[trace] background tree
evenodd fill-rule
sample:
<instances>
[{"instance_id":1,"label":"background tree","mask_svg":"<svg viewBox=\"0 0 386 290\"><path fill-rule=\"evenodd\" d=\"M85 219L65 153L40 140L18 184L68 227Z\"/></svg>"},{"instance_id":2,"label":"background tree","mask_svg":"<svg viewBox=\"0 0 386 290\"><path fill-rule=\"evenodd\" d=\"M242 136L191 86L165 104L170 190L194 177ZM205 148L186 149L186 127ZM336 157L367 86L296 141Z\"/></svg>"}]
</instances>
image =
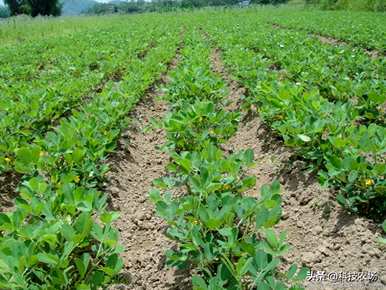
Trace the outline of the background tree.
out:
<instances>
[{"instance_id":1,"label":"background tree","mask_svg":"<svg viewBox=\"0 0 386 290\"><path fill-rule=\"evenodd\" d=\"M12 16L15 15L21 14L20 8L24 1L20 0L5 0L5 5L6 3L8 7Z\"/></svg>"},{"instance_id":2,"label":"background tree","mask_svg":"<svg viewBox=\"0 0 386 290\"><path fill-rule=\"evenodd\" d=\"M305 0L305 4L313 5L317 7L322 9L335 10L346 10L369 11L386 11L386 0Z\"/></svg>"},{"instance_id":3,"label":"background tree","mask_svg":"<svg viewBox=\"0 0 386 290\"><path fill-rule=\"evenodd\" d=\"M282 4L288 2L288 0L252 0L251 3L256 4L262 4L266 5L270 4L273 5Z\"/></svg>"},{"instance_id":4,"label":"background tree","mask_svg":"<svg viewBox=\"0 0 386 290\"><path fill-rule=\"evenodd\" d=\"M0 6L0 18L6 18L10 16L10 11L8 7L4 6L2 6L4 7Z\"/></svg>"},{"instance_id":5,"label":"background tree","mask_svg":"<svg viewBox=\"0 0 386 290\"><path fill-rule=\"evenodd\" d=\"M61 10L62 4L57 0L5 0L5 2L8 6L11 13L11 15L26 14L30 15L34 17L38 15L49 15L58 16L61 14Z\"/></svg>"},{"instance_id":6,"label":"background tree","mask_svg":"<svg viewBox=\"0 0 386 290\"><path fill-rule=\"evenodd\" d=\"M49 15L58 16L61 14L61 10L62 4L58 1L60 0L27 0L31 8L31 15L34 17L38 15Z\"/></svg>"}]
</instances>

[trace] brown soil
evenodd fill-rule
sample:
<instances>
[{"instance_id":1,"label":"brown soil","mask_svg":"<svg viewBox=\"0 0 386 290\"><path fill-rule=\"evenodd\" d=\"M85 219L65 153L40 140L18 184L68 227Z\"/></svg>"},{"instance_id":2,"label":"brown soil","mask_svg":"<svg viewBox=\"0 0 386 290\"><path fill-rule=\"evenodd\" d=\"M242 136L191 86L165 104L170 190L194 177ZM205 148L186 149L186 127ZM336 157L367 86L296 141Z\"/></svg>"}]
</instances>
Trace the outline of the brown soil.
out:
<instances>
[{"instance_id":1,"label":"brown soil","mask_svg":"<svg viewBox=\"0 0 386 290\"><path fill-rule=\"evenodd\" d=\"M241 87L237 82L230 77L225 68L221 60L221 54L220 50L216 48L212 52L210 58L211 60L212 70L223 78L227 85L228 89L228 97L229 103L227 106L227 110L236 110L240 108L241 101L242 97L246 92L245 88Z\"/></svg>"},{"instance_id":2,"label":"brown soil","mask_svg":"<svg viewBox=\"0 0 386 290\"><path fill-rule=\"evenodd\" d=\"M148 53L152 48L156 47L156 42L153 40L151 40L149 44L141 51L137 54L137 57L140 59L144 59Z\"/></svg>"},{"instance_id":3,"label":"brown soil","mask_svg":"<svg viewBox=\"0 0 386 290\"><path fill-rule=\"evenodd\" d=\"M318 35L315 36L323 43L334 45L339 45L343 44L347 45L347 43L343 42L340 40L330 37L329 37Z\"/></svg>"},{"instance_id":4,"label":"brown soil","mask_svg":"<svg viewBox=\"0 0 386 290\"><path fill-rule=\"evenodd\" d=\"M112 207L119 210L121 216L116 226L120 232L120 241L126 250L123 254L125 275L129 277L124 285L115 285L114 289L189 289L190 274L168 268L165 264L165 251L173 246L172 242L165 237L166 224L156 216L153 205L148 199L148 193L152 186L152 181L165 174L165 167L168 161L168 156L157 148L165 142L165 133L160 129L144 133L144 129L149 125L152 118L160 119L164 116L168 109L166 104L158 99L162 94L160 89L152 89L146 95L131 114L132 124L123 134L119 144L121 148L110 161L112 170L106 175L109 182L106 190L112 195ZM162 84L169 81L164 74L161 79ZM171 68L176 66L177 59L172 63Z\"/></svg>"},{"instance_id":5,"label":"brown soil","mask_svg":"<svg viewBox=\"0 0 386 290\"><path fill-rule=\"evenodd\" d=\"M301 161L291 161L292 151L285 147L280 139L268 129L258 117L244 114L244 121L239 126L239 130L229 141L225 147L227 151L232 152L250 148L254 151L256 165L248 170L247 174L256 176L256 186L246 193L253 196L258 196L262 185L278 179L282 185L283 213L282 219L277 227L278 231L287 231L287 240L291 246L291 250L284 258L284 267L288 266L294 262L300 265L306 265L311 271L342 272L354 271L359 272L377 272L378 281L367 287L359 283L347 284L345 289L386 289L386 252L376 241L381 235L377 226L368 220L349 214L336 203L335 198L330 190L321 187L313 175L307 174ZM227 75L220 58L219 53L216 49L212 57L214 70L222 74L225 80L229 83L230 95L233 102L237 102L244 90ZM323 282L306 282L307 289L342 289L346 285Z\"/></svg>"},{"instance_id":6,"label":"brown soil","mask_svg":"<svg viewBox=\"0 0 386 290\"><path fill-rule=\"evenodd\" d=\"M17 196L17 186L19 185L21 178L21 174L20 174L13 172L8 172L1 175L0 176L0 212L10 211L13 209L14 205L13 199Z\"/></svg>"}]
</instances>

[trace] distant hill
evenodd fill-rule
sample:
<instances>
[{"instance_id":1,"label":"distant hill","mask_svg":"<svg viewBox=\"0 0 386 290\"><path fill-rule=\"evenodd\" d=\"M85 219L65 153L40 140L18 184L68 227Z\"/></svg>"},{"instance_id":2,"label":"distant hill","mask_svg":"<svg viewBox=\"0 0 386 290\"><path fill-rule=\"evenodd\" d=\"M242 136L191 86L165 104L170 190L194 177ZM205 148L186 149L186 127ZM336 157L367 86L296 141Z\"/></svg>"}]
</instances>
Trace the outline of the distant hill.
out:
<instances>
[{"instance_id":1,"label":"distant hill","mask_svg":"<svg viewBox=\"0 0 386 290\"><path fill-rule=\"evenodd\" d=\"M98 3L99 2L97 2L93 0L63 0L62 16L63 15L78 15L84 12L90 8L91 7Z\"/></svg>"}]
</instances>

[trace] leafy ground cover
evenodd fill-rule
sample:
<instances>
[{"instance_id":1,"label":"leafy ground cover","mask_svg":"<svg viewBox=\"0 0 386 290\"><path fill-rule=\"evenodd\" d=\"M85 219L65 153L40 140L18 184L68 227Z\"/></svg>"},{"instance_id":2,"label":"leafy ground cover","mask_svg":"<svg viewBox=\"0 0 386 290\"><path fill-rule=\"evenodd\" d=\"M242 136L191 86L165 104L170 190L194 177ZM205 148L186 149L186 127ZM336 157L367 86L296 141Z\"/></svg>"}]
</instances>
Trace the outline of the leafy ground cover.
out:
<instances>
[{"instance_id":1,"label":"leafy ground cover","mask_svg":"<svg viewBox=\"0 0 386 290\"><path fill-rule=\"evenodd\" d=\"M0 113L1 159L0 171L5 172L15 166L15 154L21 147L35 138L43 135L52 127L59 123L61 118L79 109L82 105L86 106L89 100L99 93L109 81L120 81L131 59L139 58L156 44L153 40L161 37L162 32L156 30L152 33L145 34L146 26L133 25L129 35L126 30L119 29L121 23L110 28L97 30L85 37L80 33L75 37L67 37L46 41L49 43L39 43L40 49L44 50L45 45L50 47L50 43L56 43L54 48L48 50L40 61L36 63L31 59L27 66L23 65L23 55L31 48L30 43L20 49L19 55L15 56L7 54L11 49L7 50L3 53L16 62L3 63L3 70L1 90L1 108ZM68 46L75 42L75 48L68 53ZM38 61L38 53L32 53ZM18 65L19 58L22 62ZM22 75L25 70L26 75Z\"/></svg>"},{"instance_id":2,"label":"leafy ground cover","mask_svg":"<svg viewBox=\"0 0 386 290\"><path fill-rule=\"evenodd\" d=\"M297 162L305 163L304 171L315 175L337 201L352 214L373 218L368 221L381 244L385 240L378 237L386 212L385 60L382 53L374 58L362 48L383 51L384 33L380 27L383 20L376 13L372 23L365 13L351 13L337 20L337 12L301 11L282 9L215 10L122 17L85 18L81 20L65 19L62 29L58 20L38 20L31 23L31 35L6 23L0 30L17 32L13 37L7 35L1 48L0 153L0 172L19 176L20 182L13 205L0 213L0 289L97 289L118 281L116 277L123 269L139 271L130 261L137 259L136 252L126 246L129 238L131 247L137 241L158 258L161 265L140 265L156 276L165 264L186 272L192 289L301 289L308 268L286 263L286 257L291 250L283 232L279 233L282 210L282 191L278 180L256 187L257 177L266 173L253 171L257 159L250 144L239 150L228 149L246 121L267 127L266 135L259 138L291 150L288 167L293 171ZM143 138L135 150L136 158L143 152L158 154L155 145L160 145L161 157L145 156L145 164L127 165L133 163L129 137L124 149L120 139L130 123L129 113L144 96L150 96L161 74L162 101L166 103L162 118L151 120L157 107L143 101L138 108L141 120L155 130L150 139ZM112 211L116 190L106 188L110 166L116 171L113 152L117 149L124 154L123 162L128 169L142 171L145 177L131 172L126 181L113 181L135 189L118 189L119 194L133 193L134 203L129 195L119 206L137 207ZM324 34L329 35L344 39L339 45L323 42L308 31ZM163 221L157 220L156 226L149 224L145 236L141 223L156 213ZM383 251L367 249L359 259L381 258ZM145 241L144 237L151 237L152 230L167 250L164 257L159 242ZM148 277L145 282L164 289L167 285ZM42 21L51 24L46 35L42 34ZM146 203L144 217L134 214ZM242 86L243 95L236 93L234 86ZM118 222L120 210L124 224L136 226L124 226ZM134 130L136 138L147 133ZM134 285L147 288L139 279ZM164 231L170 243L160 238ZM8 188L4 178L0 188ZM225 69L215 63L224 61ZM250 133L242 131L242 139ZM152 179L153 189L147 192ZM374 29L372 36L365 32ZM382 276L386 269L379 269Z\"/></svg>"},{"instance_id":3,"label":"leafy ground cover","mask_svg":"<svg viewBox=\"0 0 386 290\"><path fill-rule=\"evenodd\" d=\"M327 36L331 36L341 40L347 41L362 48L379 50L383 55L385 52L385 31L381 28L386 25L384 17L384 13L358 12L340 11L309 11L305 10L301 12L295 9L274 10L270 9L266 13L267 18L271 23L275 23L290 27L304 30L310 32L318 33Z\"/></svg>"}]
</instances>

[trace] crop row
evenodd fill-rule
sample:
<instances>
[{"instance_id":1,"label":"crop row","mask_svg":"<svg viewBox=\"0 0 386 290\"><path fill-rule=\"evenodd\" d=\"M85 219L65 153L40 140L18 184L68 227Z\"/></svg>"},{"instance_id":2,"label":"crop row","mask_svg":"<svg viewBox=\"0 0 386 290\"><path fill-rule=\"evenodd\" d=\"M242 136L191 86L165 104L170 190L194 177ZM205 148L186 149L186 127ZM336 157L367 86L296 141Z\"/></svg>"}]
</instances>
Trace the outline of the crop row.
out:
<instances>
[{"instance_id":1,"label":"crop row","mask_svg":"<svg viewBox=\"0 0 386 290\"><path fill-rule=\"evenodd\" d=\"M176 249L170 250L166 253L168 265L180 268L191 268L195 274L192 279L193 288L198 290L215 289L289 289L301 289L299 284L308 271L304 268L299 272L294 264L286 273L280 273L278 269L281 261L280 256L288 250L284 234L276 235L272 228L279 220L281 215L281 200L278 181L263 187L259 198L246 196L244 192L255 184L255 176L246 176L245 169L253 164L254 159L252 149L229 154L222 151L221 146L237 131L240 113L225 110L227 88L220 76L211 71L209 60L211 49L208 44L197 31L193 31L186 39L179 66L172 74L172 80L166 88L166 99L170 104L171 112L157 124L166 131L167 141L163 148L169 155L171 160L167 167L168 174L154 181L155 188L150 192L150 198L155 203L157 212L168 224L166 235L177 243Z\"/></svg>"},{"instance_id":2,"label":"crop row","mask_svg":"<svg viewBox=\"0 0 386 290\"><path fill-rule=\"evenodd\" d=\"M382 54L386 53L384 40L386 36L384 28L386 24L384 13L377 13L361 12L349 13L346 11L319 11L315 10L307 11L302 11L291 9L271 9L259 14L265 14L263 17L271 23L277 23L284 26L296 29L301 29L310 32L312 32L326 36L331 36L364 48L377 50Z\"/></svg>"},{"instance_id":3,"label":"crop row","mask_svg":"<svg viewBox=\"0 0 386 290\"><path fill-rule=\"evenodd\" d=\"M154 19L143 19L140 26L138 22L123 20L120 21L116 20L105 26L96 26L95 28L84 31L75 32L69 35L63 35L59 34L54 37L44 38L37 42L29 41L18 45L17 49L12 46L5 46L0 48L0 64L2 68L0 72L0 83L2 90L12 97L17 97L14 91L25 82L34 82L33 86L43 87L51 82L57 82L66 77L70 79L84 77L87 73L100 73L109 70L114 70L108 67L117 66L118 59L132 45L130 40L135 40L139 37L151 37L153 33L143 33L148 31L148 26L153 23L161 20L154 17ZM142 49L146 48L147 42L143 40L142 45Z\"/></svg>"},{"instance_id":4,"label":"crop row","mask_svg":"<svg viewBox=\"0 0 386 290\"><path fill-rule=\"evenodd\" d=\"M122 264L119 254L123 249L118 243L118 232L110 224L118 217L118 213L106 211L106 195L97 190L98 182L102 180L108 168L103 162L114 149L121 130L128 123L127 114L146 90L167 67L167 63L172 59L179 41L178 27L171 19L158 28L163 35L159 40L161 46L150 50L144 59L132 58L119 82L108 81L103 91L88 104L68 118L61 121L54 131L50 132L43 138L38 138L31 144L25 145L17 151L16 162L18 170L24 173L24 181L20 188L20 194L15 201L15 210L0 214L1 225L0 252L0 289L98 289L103 285L112 281L113 277L120 271Z\"/></svg>"},{"instance_id":5,"label":"crop row","mask_svg":"<svg viewBox=\"0 0 386 290\"><path fill-rule=\"evenodd\" d=\"M112 17L74 17L58 18L44 17L34 18L22 17L15 19L11 18L3 20L0 27L0 37L2 40L2 47L9 47L17 45L24 44L28 42L39 43L48 38L56 38L58 35L63 36L73 35L80 32L84 34L85 31L89 31L95 28L108 27L121 21L120 25L127 23L127 18L115 16L111 22ZM132 17L131 21L138 21L137 17ZM125 23L121 23L122 19Z\"/></svg>"},{"instance_id":6,"label":"crop row","mask_svg":"<svg viewBox=\"0 0 386 290\"><path fill-rule=\"evenodd\" d=\"M138 38L138 34L144 28L132 23L119 22L114 25L110 25L106 27L97 27L86 32L82 31L67 35L58 35L54 37L44 38L36 42L27 42L19 44L17 48L6 46L0 48L0 64L2 68L0 75L0 86L3 96L13 100L19 98L20 90L26 95L25 89L28 88L33 91L39 92L52 85L58 86L58 89L65 89L64 83L67 79L70 85L74 80L84 78L90 74L94 77L89 80L99 77L106 71L113 71L112 67L117 65L115 59L124 53L126 48L131 47L128 37ZM59 83L62 83L62 87L59 87ZM129 28L128 32L125 28ZM58 94L62 91L58 90Z\"/></svg>"},{"instance_id":7,"label":"crop row","mask_svg":"<svg viewBox=\"0 0 386 290\"><path fill-rule=\"evenodd\" d=\"M0 48L0 52L1 58L0 63L2 67L1 73L2 89L10 89L9 93L13 92L12 89L17 85L21 86L22 82L33 81L40 79L47 82L57 80L61 69L66 70L61 73L66 73L71 63L74 67L73 71L79 66L83 55L85 61L92 57L96 58L89 61L96 61L98 56L102 59L114 52L111 44L106 42L110 33L113 33L114 39L118 37L121 38L126 30L109 27L105 28L98 27L87 31L87 34L80 32L69 35L59 35L55 37L45 38L37 42L28 42L19 44L17 48L5 46Z\"/></svg>"},{"instance_id":8,"label":"crop row","mask_svg":"<svg viewBox=\"0 0 386 290\"><path fill-rule=\"evenodd\" d=\"M17 151L26 144L41 136L64 116L87 104L103 87L108 80L119 81L131 61L150 49L154 43L151 39L160 37L163 32L157 30L152 33L146 33L147 27L143 25L127 34L124 27L115 32L99 31L89 35L97 40L87 42L88 38L81 44L74 48L74 52L68 56L59 57L50 70L46 68L44 73L38 78L29 82L21 81L16 84L10 80L5 80L6 88L2 91L0 118L0 173L14 168L14 157ZM100 43L94 47L86 48L94 43ZM111 42L111 37L115 38ZM62 54L66 50L62 49Z\"/></svg>"},{"instance_id":9,"label":"crop row","mask_svg":"<svg viewBox=\"0 0 386 290\"><path fill-rule=\"evenodd\" d=\"M305 82L295 82L293 78L288 77L279 70L272 69L272 62L277 59L266 58L267 54L273 55L277 49L267 52L273 45L268 45L263 34L257 36L250 27L256 27L255 19L244 19L251 23L245 27L242 39L239 29L227 29L226 24L208 25L214 39L222 49L225 61L233 75L237 79L248 89L249 96L246 100L245 105L250 107L253 103L258 109L261 116L278 134L282 136L286 144L294 149L295 154L300 158L307 160L311 170L318 171L321 183L331 185L339 190L338 201L343 205L351 210L369 215L381 219L385 217L386 209L385 197L386 187L385 175L386 171L385 157L386 139L386 133L384 125L384 114L380 114L382 107L376 106L377 110L374 115L374 105L368 100L358 104L351 99L341 101L324 97L318 88ZM291 50L286 50L279 54L287 61L286 68L297 65L299 60ZM284 38L276 45L280 48L280 42L286 49L296 37L285 33L278 33ZM249 37L244 34L251 34L260 50L250 49ZM384 95L375 95L374 101L384 103ZM312 77L312 71L305 69L307 75ZM301 46L303 42L298 42L298 51L302 50ZM384 82L380 81L380 85L384 92ZM289 53L291 58L284 57L284 53ZM327 69L327 63L320 67ZM220 31L212 27L222 27ZM237 39L232 42L228 39Z\"/></svg>"},{"instance_id":10,"label":"crop row","mask_svg":"<svg viewBox=\"0 0 386 290\"><path fill-rule=\"evenodd\" d=\"M381 122L385 112L382 106L386 99L386 83L384 77L386 73L385 59L371 59L365 54L359 51L355 52L346 47L334 47L330 45L321 43L316 39L308 37L305 33L276 29L269 26L262 25L256 30L256 21L245 20L242 26L230 26L229 30L223 26L216 33L222 33L224 29L229 32L222 37L227 38L223 42L231 46L238 45L253 54L258 66L263 65L262 69L268 68L278 74L281 79L291 81L310 90L315 89L319 91L320 95L333 102L339 101L350 102L357 108L360 114L366 122ZM241 75L249 73L244 71L240 70Z\"/></svg>"}]
</instances>

